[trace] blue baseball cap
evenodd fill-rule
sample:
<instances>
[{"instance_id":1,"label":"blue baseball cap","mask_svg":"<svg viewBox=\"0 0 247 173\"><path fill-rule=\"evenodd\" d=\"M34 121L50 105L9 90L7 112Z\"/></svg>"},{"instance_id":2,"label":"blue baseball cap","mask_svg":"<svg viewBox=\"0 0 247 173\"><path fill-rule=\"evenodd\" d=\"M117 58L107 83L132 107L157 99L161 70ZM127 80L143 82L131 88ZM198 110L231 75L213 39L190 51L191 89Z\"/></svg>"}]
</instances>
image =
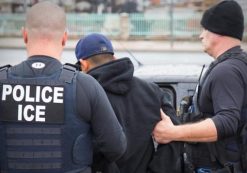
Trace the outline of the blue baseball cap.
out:
<instances>
[{"instance_id":1,"label":"blue baseball cap","mask_svg":"<svg viewBox=\"0 0 247 173\"><path fill-rule=\"evenodd\" d=\"M90 34L79 40L76 46L75 52L77 60L82 59L84 60L89 58L94 55L100 54L104 54L108 53L113 55L114 53L112 45L109 39L105 37L105 36L101 34L93 33L94 34Z\"/></svg>"}]
</instances>

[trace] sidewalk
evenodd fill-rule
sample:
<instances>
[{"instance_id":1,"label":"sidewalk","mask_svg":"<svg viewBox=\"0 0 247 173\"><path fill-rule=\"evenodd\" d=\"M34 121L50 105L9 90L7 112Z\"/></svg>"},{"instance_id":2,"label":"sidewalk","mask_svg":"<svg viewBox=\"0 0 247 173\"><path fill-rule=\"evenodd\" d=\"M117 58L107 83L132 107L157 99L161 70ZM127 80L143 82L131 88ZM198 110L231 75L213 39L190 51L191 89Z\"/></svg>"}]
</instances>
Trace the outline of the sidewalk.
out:
<instances>
[{"instance_id":1,"label":"sidewalk","mask_svg":"<svg viewBox=\"0 0 247 173\"><path fill-rule=\"evenodd\" d=\"M132 41L113 40L112 43L115 50L116 51L144 51L148 52L153 51L174 51L191 52L189 51L199 52L203 50L201 42L177 41L172 44L171 46L171 42L167 41L160 41L162 40L156 41L136 41L130 40ZM10 49L14 48L15 49L21 49L25 48L25 45L22 39L23 38L0 38L0 49ZM79 40L69 40L66 44L65 49L70 50L74 50L77 42ZM247 50L247 43L243 43L242 45L242 49Z\"/></svg>"}]
</instances>

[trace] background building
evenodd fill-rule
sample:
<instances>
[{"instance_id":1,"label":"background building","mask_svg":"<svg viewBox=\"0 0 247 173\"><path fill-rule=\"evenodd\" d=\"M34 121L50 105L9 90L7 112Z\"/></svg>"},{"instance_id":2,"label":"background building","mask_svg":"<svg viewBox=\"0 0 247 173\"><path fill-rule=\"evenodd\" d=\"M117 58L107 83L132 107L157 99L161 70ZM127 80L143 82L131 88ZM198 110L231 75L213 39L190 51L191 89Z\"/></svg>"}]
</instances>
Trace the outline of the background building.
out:
<instances>
[{"instance_id":1,"label":"background building","mask_svg":"<svg viewBox=\"0 0 247 173\"><path fill-rule=\"evenodd\" d=\"M49 0L62 6L67 14L68 29L72 38L77 38L83 35L95 32L102 33L116 39L122 39L161 40L198 40L198 36L201 31L200 20L203 13L207 8L221 1L222 0L69 0ZM0 37L13 36L20 36L20 29L24 23L25 13L30 7L36 3L45 0L0 0ZM245 29L244 40L247 40L247 0L235 0L238 1L243 9L245 17Z\"/></svg>"}]
</instances>

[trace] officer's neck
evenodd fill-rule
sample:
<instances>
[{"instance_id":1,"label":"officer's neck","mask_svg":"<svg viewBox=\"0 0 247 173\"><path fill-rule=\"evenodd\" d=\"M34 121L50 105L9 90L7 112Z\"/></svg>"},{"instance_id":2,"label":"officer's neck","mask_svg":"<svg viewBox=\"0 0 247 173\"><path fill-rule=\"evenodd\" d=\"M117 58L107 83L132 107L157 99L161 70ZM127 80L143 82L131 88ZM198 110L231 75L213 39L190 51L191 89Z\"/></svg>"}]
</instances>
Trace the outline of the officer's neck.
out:
<instances>
[{"instance_id":1,"label":"officer's neck","mask_svg":"<svg viewBox=\"0 0 247 173\"><path fill-rule=\"evenodd\" d=\"M240 46L241 42L240 40L234 38L228 37L223 37L223 38L219 43L218 41L218 45L215 46L215 52L213 57L216 59L221 55L230 49L237 46Z\"/></svg>"},{"instance_id":2,"label":"officer's neck","mask_svg":"<svg viewBox=\"0 0 247 173\"><path fill-rule=\"evenodd\" d=\"M30 41L26 44L28 57L30 57L36 55L43 55L47 56L52 57L58 60L61 60L61 56L63 48L63 46L59 44L53 42L45 41L39 41L33 42L35 41Z\"/></svg>"}]
</instances>

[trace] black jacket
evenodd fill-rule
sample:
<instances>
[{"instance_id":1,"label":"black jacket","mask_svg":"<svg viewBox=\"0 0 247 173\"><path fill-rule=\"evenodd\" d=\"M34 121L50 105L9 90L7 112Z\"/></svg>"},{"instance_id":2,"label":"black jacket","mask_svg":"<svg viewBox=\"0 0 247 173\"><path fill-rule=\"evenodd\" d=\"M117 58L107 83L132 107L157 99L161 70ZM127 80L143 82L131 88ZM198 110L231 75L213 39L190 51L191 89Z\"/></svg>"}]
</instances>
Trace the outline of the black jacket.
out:
<instances>
[{"instance_id":1,"label":"black jacket","mask_svg":"<svg viewBox=\"0 0 247 173\"><path fill-rule=\"evenodd\" d=\"M212 118L215 124L217 131L218 137L218 141L210 144L216 145L217 149L217 160L220 157L224 158L225 162L236 162L240 161L239 132L244 123L247 123L247 96L246 92L247 80L247 64L240 60L247 57L243 52L239 46L230 49L221 55L213 62L211 64L200 83L201 87L201 91L198 96L199 97L198 101L200 110L205 116ZM195 165L209 167L212 163L212 156L208 155L211 153L208 150L208 144L202 143L199 145L195 146L193 150L194 154ZM204 157L199 153L203 153L200 151L204 151ZM204 158L203 160L200 158Z\"/></svg>"},{"instance_id":2,"label":"black jacket","mask_svg":"<svg viewBox=\"0 0 247 173\"><path fill-rule=\"evenodd\" d=\"M115 60L90 70L88 73L94 77L102 86L105 90L116 115L126 134L127 140L127 150L121 159L117 161L117 165L119 168L121 173L145 173L154 153L154 147L151 134L155 125L160 119L160 107L163 105L167 114L174 115L176 114L172 107L168 103L163 93L159 87L153 83L149 83L133 76L134 68L132 62L127 58L122 58L124 59Z\"/></svg>"}]
</instances>

